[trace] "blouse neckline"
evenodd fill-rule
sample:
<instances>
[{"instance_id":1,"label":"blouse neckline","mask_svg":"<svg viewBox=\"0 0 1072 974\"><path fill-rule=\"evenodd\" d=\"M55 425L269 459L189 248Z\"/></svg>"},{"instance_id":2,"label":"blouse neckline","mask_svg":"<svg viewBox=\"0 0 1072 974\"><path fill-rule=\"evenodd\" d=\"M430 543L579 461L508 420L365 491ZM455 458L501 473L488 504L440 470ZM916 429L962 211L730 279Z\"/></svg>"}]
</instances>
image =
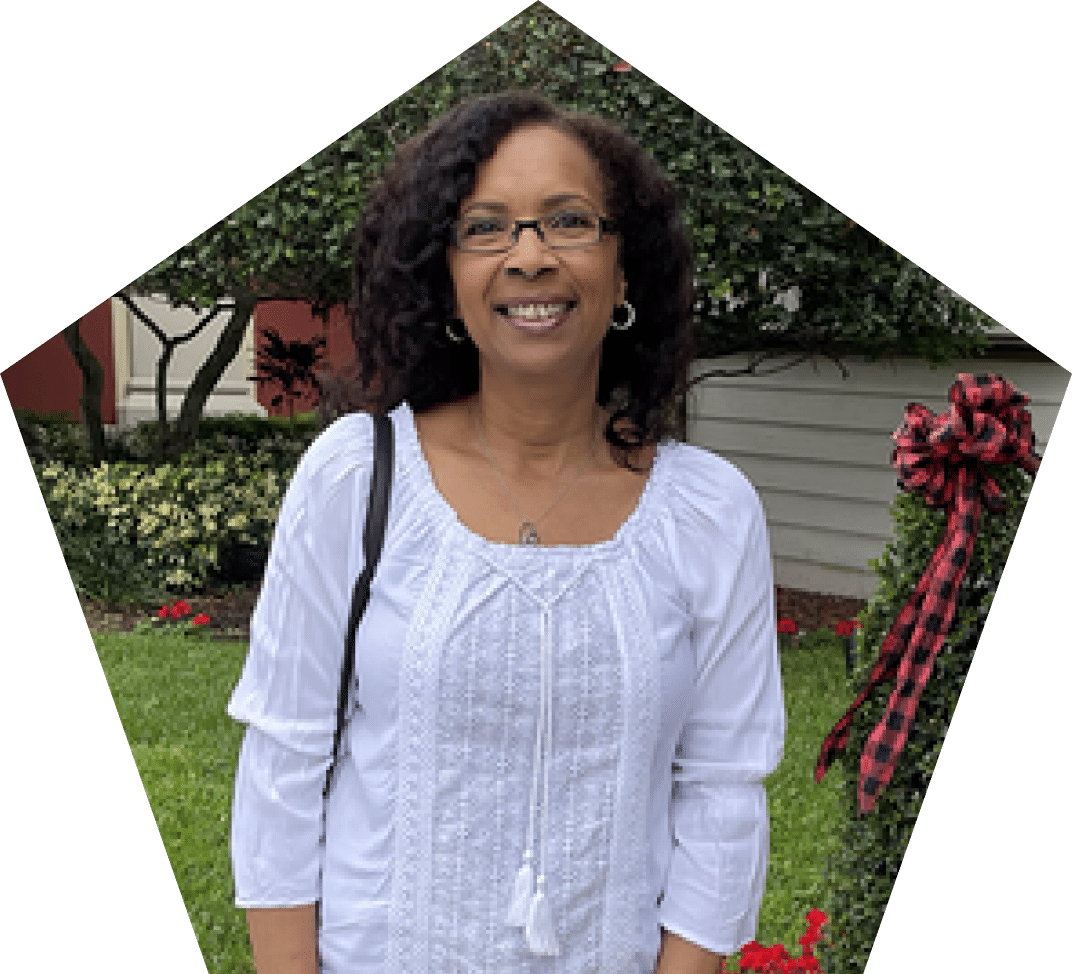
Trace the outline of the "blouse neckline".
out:
<instances>
[{"instance_id":1,"label":"blouse neckline","mask_svg":"<svg viewBox=\"0 0 1072 974\"><path fill-rule=\"evenodd\" d=\"M402 421L398 426L401 445L408 449L415 461L414 466L421 489L420 493L428 497L446 523L451 524L474 544L489 553L558 552L575 555L579 553L600 554L618 548L630 534L636 531L646 518L658 485L662 481L665 464L665 444L657 443L651 469L636 505L611 538L590 544L528 545L493 541L474 531L462 522L457 513L441 493L433 477L422 447L411 407L404 399L394 412Z\"/></svg>"}]
</instances>

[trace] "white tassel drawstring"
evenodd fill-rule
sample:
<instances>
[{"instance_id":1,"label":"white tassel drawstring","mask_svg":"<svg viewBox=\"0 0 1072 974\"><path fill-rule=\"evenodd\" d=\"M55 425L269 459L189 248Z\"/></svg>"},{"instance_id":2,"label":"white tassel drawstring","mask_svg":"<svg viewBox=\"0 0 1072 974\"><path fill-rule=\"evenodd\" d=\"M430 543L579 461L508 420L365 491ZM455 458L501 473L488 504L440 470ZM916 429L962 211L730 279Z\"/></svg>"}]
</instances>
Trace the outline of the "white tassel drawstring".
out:
<instances>
[{"instance_id":1,"label":"white tassel drawstring","mask_svg":"<svg viewBox=\"0 0 1072 974\"><path fill-rule=\"evenodd\" d=\"M533 775L530 790L528 833L522 864L516 876L506 919L508 925L524 929L526 941L532 953L547 956L558 955L559 948L555 934L550 902L545 889L549 804L549 770L551 754L551 665L549 608L545 607L541 615L540 656L540 694L533 762ZM532 864L535 835L535 816L541 766L543 773L539 872L534 885Z\"/></svg>"},{"instance_id":2,"label":"white tassel drawstring","mask_svg":"<svg viewBox=\"0 0 1072 974\"><path fill-rule=\"evenodd\" d=\"M545 877L542 875L537 878L536 893L532 900L528 922L525 929L527 943L532 952L543 956L553 956L559 954L559 948L555 934L549 901L544 890Z\"/></svg>"},{"instance_id":3,"label":"white tassel drawstring","mask_svg":"<svg viewBox=\"0 0 1072 974\"><path fill-rule=\"evenodd\" d=\"M541 815L540 858L540 868L536 883L536 893L532 901L525 930L527 942L531 951L537 954L548 956L556 955L558 951L550 902L546 893L546 862L548 838L549 798L549 769L551 754L552 732L550 626L549 613L545 610L541 620L541 699L544 736L542 759L543 771L543 787Z\"/></svg>"},{"instance_id":4,"label":"white tassel drawstring","mask_svg":"<svg viewBox=\"0 0 1072 974\"><path fill-rule=\"evenodd\" d=\"M534 883L531 862L532 854L531 849L526 849L524 856L524 861L515 878L512 897L508 909L506 920L507 925L522 928L527 925L534 893Z\"/></svg>"},{"instance_id":5,"label":"white tassel drawstring","mask_svg":"<svg viewBox=\"0 0 1072 974\"><path fill-rule=\"evenodd\" d=\"M542 630L541 625L541 698L537 718L537 723L532 766L533 770L530 792L529 815L526 845L523 856L523 862L515 877L511 899L507 909L505 921L507 925L522 928L527 924L534 891L533 871L532 866L537 795L540 761L543 743L544 677L543 673Z\"/></svg>"}]
</instances>

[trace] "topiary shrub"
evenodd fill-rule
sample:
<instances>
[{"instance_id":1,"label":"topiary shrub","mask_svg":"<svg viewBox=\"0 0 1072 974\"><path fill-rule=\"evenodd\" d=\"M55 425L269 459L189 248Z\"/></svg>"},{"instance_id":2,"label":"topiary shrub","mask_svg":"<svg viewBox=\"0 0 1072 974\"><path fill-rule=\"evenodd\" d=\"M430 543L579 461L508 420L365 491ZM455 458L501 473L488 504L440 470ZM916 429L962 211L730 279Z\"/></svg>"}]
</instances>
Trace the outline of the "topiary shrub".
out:
<instances>
[{"instance_id":1,"label":"topiary shrub","mask_svg":"<svg viewBox=\"0 0 1072 974\"><path fill-rule=\"evenodd\" d=\"M843 759L845 772L843 790L845 814L838 836L838 851L831 857L824 878L823 910L831 917L831 944L822 950L823 969L833 974L862 974L882 918L1001 575L1030 490L1031 479L1019 466L987 465L1009 505L1005 514L990 514L984 506L972 557L959 590L952 624L922 693L914 721L888 787L881 793L873 810L861 817L857 812L857 784L864 743L885 709L892 681L880 685L856 712ZM853 672L854 695L863 689L889 629L913 593L919 579L945 532L947 512L930 507L918 493L900 493L894 504L895 535L880 560L871 560L880 588L861 617L860 657Z\"/></svg>"}]
</instances>

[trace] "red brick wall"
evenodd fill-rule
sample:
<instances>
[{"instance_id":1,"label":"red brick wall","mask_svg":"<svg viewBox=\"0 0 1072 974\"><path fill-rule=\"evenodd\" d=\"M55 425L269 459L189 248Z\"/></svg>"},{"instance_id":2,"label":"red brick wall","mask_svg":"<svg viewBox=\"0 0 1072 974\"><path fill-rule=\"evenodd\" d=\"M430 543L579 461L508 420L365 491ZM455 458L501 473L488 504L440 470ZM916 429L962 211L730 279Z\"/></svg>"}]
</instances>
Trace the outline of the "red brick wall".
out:
<instances>
[{"instance_id":1,"label":"red brick wall","mask_svg":"<svg viewBox=\"0 0 1072 974\"><path fill-rule=\"evenodd\" d=\"M46 413L64 412L74 420L80 419L79 401L82 389L82 375L61 333L54 336L0 374L12 407ZM107 424L115 423L115 383L110 298L83 316L80 331L83 339L101 364L104 375L101 402L102 421Z\"/></svg>"}]
</instances>

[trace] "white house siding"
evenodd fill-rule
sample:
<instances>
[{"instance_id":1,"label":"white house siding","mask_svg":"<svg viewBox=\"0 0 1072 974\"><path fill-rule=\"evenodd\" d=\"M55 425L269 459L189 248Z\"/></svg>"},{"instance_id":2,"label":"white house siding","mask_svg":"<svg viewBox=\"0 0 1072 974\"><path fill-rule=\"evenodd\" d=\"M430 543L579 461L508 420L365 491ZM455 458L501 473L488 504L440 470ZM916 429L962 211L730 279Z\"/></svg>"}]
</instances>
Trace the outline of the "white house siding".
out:
<instances>
[{"instance_id":1,"label":"white house siding","mask_svg":"<svg viewBox=\"0 0 1072 974\"><path fill-rule=\"evenodd\" d=\"M1044 453L1070 374L1021 343L991 359L953 362L934 371L917 359L902 359L885 363L845 360L850 376L845 380L833 362L808 362L772 376L709 379L698 385L691 394L687 419L688 441L716 452L737 466L753 482L764 504L770 529L776 585L866 599L875 594L876 583L867 561L880 557L892 534L891 505L899 490L890 457L893 448L892 433L901 423L906 405L916 400L938 414L948 407L948 389L959 372L996 372L1029 396L1037 452ZM695 362L692 376L714 368L735 368L747 364L746 357Z\"/></svg>"}]
</instances>

